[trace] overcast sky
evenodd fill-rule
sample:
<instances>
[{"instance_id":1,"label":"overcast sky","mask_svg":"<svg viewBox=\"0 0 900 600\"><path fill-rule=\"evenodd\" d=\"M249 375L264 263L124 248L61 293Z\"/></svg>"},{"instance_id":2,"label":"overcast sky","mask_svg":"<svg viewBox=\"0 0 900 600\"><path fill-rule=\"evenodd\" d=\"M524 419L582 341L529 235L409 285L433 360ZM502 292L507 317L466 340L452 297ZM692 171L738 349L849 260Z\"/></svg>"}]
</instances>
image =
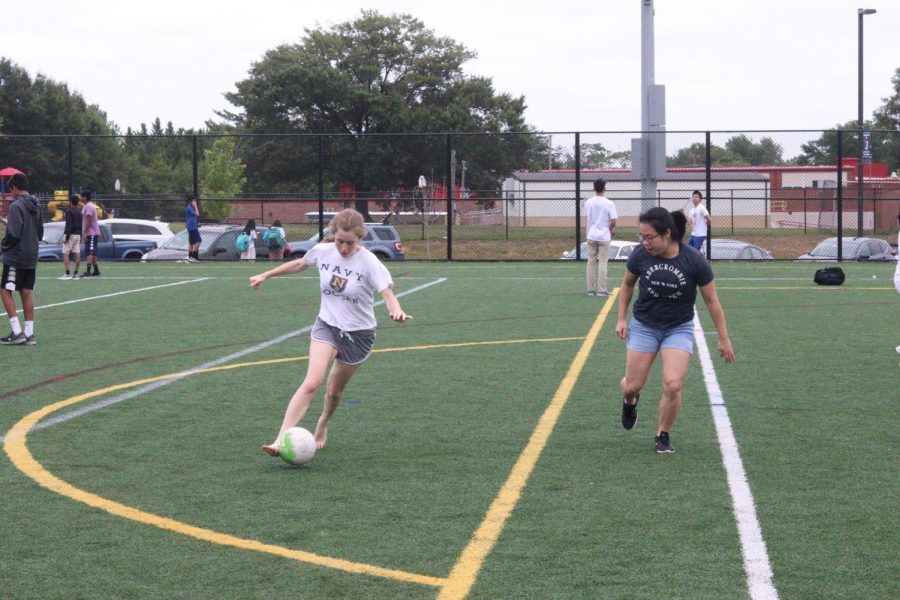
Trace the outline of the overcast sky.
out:
<instances>
[{"instance_id":1,"label":"overcast sky","mask_svg":"<svg viewBox=\"0 0 900 600\"><path fill-rule=\"evenodd\" d=\"M326 27L356 18L362 8L414 15L438 35L450 37L479 55L465 66L466 73L492 77L496 91L526 97L528 123L543 131L607 131L640 129L641 0L564 0L518 3L477 0L370 0L281 1L188 0L122 1L5 0L0 54L28 70L64 83L98 106L123 130L159 118L178 127L199 128L220 109L233 109L223 97L270 48L300 41L306 28ZM895 0L791 0L655 0L656 83L666 85L667 130L710 130L822 129L857 118L857 7L874 8L879 12L865 17L865 66L864 111L867 119L892 91L890 79L900 63L900 2Z\"/></svg>"}]
</instances>

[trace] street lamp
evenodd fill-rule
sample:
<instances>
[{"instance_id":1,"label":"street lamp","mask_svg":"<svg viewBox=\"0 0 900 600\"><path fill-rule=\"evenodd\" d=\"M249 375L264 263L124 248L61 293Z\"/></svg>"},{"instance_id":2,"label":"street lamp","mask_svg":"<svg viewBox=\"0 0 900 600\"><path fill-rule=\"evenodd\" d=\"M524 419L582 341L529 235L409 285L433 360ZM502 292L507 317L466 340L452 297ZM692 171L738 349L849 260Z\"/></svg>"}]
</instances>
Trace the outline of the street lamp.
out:
<instances>
[{"instance_id":1,"label":"street lamp","mask_svg":"<svg viewBox=\"0 0 900 600\"><path fill-rule=\"evenodd\" d=\"M876 9L868 9L858 8L858 140L857 189L858 237L863 237L863 152L864 148L863 117L863 16L876 13Z\"/></svg>"}]
</instances>

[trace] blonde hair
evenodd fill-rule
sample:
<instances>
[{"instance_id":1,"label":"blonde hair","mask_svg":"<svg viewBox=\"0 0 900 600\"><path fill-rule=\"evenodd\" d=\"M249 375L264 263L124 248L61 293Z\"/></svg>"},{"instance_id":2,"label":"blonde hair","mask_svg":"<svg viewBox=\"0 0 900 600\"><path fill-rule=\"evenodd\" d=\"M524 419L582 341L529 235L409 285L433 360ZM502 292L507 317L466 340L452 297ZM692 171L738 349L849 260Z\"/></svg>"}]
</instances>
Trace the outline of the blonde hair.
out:
<instances>
[{"instance_id":1,"label":"blonde hair","mask_svg":"<svg viewBox=\"0 0 900 600\"><path fill-rule=\"evenodd\" d=\"M348 208L337 212L330 222L329 226L332 236L337 230L355 233L359 239L365 238L367 231L362 214L353 209Z\"/></svg>"}]
</instances>

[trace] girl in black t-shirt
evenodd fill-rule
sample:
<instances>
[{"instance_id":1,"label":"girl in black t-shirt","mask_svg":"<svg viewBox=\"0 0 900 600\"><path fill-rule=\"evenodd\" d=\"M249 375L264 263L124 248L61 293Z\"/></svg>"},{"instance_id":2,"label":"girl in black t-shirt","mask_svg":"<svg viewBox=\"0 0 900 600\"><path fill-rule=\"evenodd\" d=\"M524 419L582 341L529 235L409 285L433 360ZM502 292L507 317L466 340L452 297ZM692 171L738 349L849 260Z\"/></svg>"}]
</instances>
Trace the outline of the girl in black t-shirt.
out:
<instances>
[{"instance_id":1,"label":"girl in black t-shirt","mask_svg":"<svg viewBox=\"0 0 900 600\"><path fill-rule=\"evenodd\" d=\"M663 392L659 407L659 423L655 440L657 453L674 453L669 434L681 407L681 391L693 350L693 328L694 304L698 286L718 332L718 351L728 364L734 361L734 352L728 333L724 312L719 302L711 268L703 255L681 241L685 232L686 216L680 211L671 213L660 206L643 212L639 218L640 246L629 256L619 298L616 332L621 339L627 339L626 370L620 384L623 395L622 424L627 429L632 429L637 421L637 403L657 353L662 358ZM637 283L639 291L630 325L625 319Z\"/></svg>"}]
</instances>

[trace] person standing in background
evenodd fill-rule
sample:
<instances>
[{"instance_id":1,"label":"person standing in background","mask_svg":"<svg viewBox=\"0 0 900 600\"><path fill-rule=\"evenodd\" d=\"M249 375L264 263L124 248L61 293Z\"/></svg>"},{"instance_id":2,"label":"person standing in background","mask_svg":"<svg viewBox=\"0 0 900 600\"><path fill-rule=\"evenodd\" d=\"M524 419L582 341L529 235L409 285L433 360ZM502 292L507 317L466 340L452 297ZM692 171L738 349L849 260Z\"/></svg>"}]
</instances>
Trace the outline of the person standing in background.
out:
<instances>
[{"instance_id":1,"label":"person standing in background","mask_svg":"<svg viewBox=\"0 0 900 600\"><path fill-rule=\"evenodd\" d=\"M585 210L587 221L586 241L587 239L587 267L586 271L588 296L606 297L610 295L607 288L607 269L610 243L615 230L617 219L617 213L614 203L604 196L606 183L603 179L599 179L594 182L595 195L585 201Z\"/></svg>"},{"instance_id":2,"label":"person standing in background","mask_svg":"<svg viewBox=\"0 0 900 600\"><path fill-rule=\"evenodd\" d=\"M199 251L202 239L199 230L199 218L200 214L197 203L196 198L194 194L187 194L185 197L186 204L185 213L185 222L189 237L188 242L188 256L186 262L195 263L199 262Z\"/></svg>"},{"instance_id":3,"label":"person standing in background","mask_svg":"<svg viewBox=\"0 0 900 600\"><path fill-rule=\"evenodd\" d=\"M692 194L691 200L693 207L688 214L692 229L688 244L702 253L703 249L702 247L708 235L708 230L711 223L710 213L702 203L702 194L699 190L695 190Z\"/></svg>"},{"instance_id":4,"label":"person standing in background","mask_svg":"<svg viewBox=\"0 0 900 600\"><path fill-rule=\"evenodd\" d=\"M82 213L82 232L85 237L85 249L87 264L86 271L84 277L97 276L101 275L96 255L100 232L98 216L96 208L92 200L92 195L90 191L82 191L81 196L85 203Z\"/></svg>"},{"instance_id":5,"label":"person standing in background","mask_svg":"<svg viewBox=\"0 0 900 600\"><path fill-rule=\"evenodd\" d=\"M59 278L63 280L74 279L78 279L81 258L82 221L83 217L81 208L79 206L79 197L76 195L70 195L70 205L65 212L65 222L63 252L63 259L65 270L65 274ZM74 275L70 275L70 254L74 256L75 264Z\"/></svg>"}]
</instances>

